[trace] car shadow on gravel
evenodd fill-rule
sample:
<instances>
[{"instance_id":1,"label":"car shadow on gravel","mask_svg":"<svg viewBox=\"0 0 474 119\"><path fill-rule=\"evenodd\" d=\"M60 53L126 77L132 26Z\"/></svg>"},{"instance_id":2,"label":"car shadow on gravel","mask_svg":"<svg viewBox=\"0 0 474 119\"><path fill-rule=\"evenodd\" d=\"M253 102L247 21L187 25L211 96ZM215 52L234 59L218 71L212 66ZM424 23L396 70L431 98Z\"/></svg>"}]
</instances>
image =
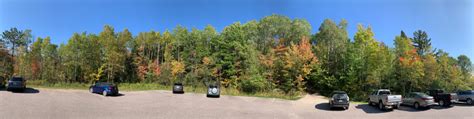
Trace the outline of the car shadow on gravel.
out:
<instances>
[{"instance_id":1,"label":"car shadow on gravel","mask_svg":"<svg viewBox=\"0 0 474 119\"><path fill-rule=\"evenodd\" d=\"M432 106L431 109L435 109L439 110L452 108L454 105L447 106L443 106L435 105L437 106Z\"/></svg>"},{"instance_id":2,"label":"car shadow on gravel","mask_svg":"<svg viewBox=\"0 0 474 119\"><path fill-rule=\"evenodd\" d=\"M377 107L368 105L369 104L360 104L358 105L354 108L359 109L360 109L364 111L365 113L374 114L379 113L383 113L390 112L390 110L385 110L383 111L378 109Z\"/></svg>"},{"instance_id":3,"label":"car shadow on gravel","mask_svg":"<svg viewBox=\"0 0 474 119\"><path fill-rule=\"evenodd\" d=\"M418 112L430 110L432 108L424 107L420 107L420 109L415 109L415 108L411 106L410 106L405 105L401 106L397 109L401 111L414 112Z\"/></svg>"},{"instance_id":4,"label":"car shadow on gravel","mask_svg":"<svg viewBox=\"0 0 474 119\"><path fill-rule=\"evenodd\" d=\"M109 97L118 97L125 96L125 94L120 93L116 95L109 95Z\"/></svg>"},{"instance_id":5,"label":"car shadow on gravel","mask_svg":"<svg viewBox=\"0 0 474 119\"><path fill-rule=\"evenodd\" d=\"M331 110L329 103L318 103L320 104L316 104L315 107L316 109L328 111L344 111L344 109L342 108L332 108Z\"/></svg>"},{"instance_id":6,"label":"car shadow on gravel","mask_svg":"<svg viewBox=\"0 0 474 119\"><path fill-rule=\"evenodd\" d=\"M451 105L454 106L459 106L468 107L473 106L474 108L474 105L470 105L466 103L455 103Z\"/></svg>"},{"instance_id":7,"label":"car shadow on gravel","mask_svg":"<svg viewBox=\"0 0 474 119\"><path fill-rule=\"evenodd\" d=\"M26 88L22 91L14 90L10 92L15 93L29 94L33 94L41 92L40 91L36 89L28 87Z\"/></svg>"}]
</instances>

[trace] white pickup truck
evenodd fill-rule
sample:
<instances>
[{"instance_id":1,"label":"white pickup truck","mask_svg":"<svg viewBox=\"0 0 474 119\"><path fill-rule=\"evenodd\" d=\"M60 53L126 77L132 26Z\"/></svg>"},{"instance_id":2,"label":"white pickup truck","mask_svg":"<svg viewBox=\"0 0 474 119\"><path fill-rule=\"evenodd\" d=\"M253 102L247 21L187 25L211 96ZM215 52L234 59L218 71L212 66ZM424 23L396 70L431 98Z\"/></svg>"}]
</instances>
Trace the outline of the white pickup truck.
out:
<instances>
[{"instance_id":1,"label":"white pickup truck","mask_svg":"<svg viewBox=\"0 0 474 119\"><path fill-rule=\"evenodd\" d=\"M377 104L377 105L380 110L389 109L397 109L400 105L402 102L402 96L400 95L391 95L391 94L390 90L386 89L380 89L378 90L373 92L369 97L368 103L371 105Z\"/></svg>"}]
</instances>

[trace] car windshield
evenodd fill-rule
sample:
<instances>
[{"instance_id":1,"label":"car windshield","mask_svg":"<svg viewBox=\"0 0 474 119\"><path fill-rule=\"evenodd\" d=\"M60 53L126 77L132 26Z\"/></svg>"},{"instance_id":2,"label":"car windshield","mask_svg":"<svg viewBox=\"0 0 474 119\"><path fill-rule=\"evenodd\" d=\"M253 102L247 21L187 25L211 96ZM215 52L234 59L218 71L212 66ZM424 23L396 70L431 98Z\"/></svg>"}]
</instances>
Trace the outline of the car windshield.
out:
<instances>
[{"instance_id":1,"label":"car windshield","mask_svg":"<svg viewBox=\"0 0 474 119\"><path fill-rule=\"evenodd\" d=\"M334 93L333 98L340 99L344 99L348 97L348 95L346 94L335 94Z\"/></svg>"},{"instance_id":2,"label":"car windshield","mask_svg":"<svg viewBox=\"0 0 474 119\"><path fill-rule=\"evenodd\" d=\"M470 90L470 91L465 92L468 94L474 94L474 90Z\"/></svg>"},{"instance_id":3,"label":"car windshield","mask_svg":"<svg viewBox=\"0 0 474 119\"><path fill-rule=\"evenodd\" d=\"M23 78L12 78L12 81L23 81Z\"/></svg>"},{"instance_id":4,"label":"car windshield","mask_svg":"<svg viewBox=\"0 0 474 119\"><path fill-rule=\"evenodd\" d=\"M101 85L102 85L106 86L113 85L112 83L105 82L101 82L96 84Z\"/></svg>"},{"instance_id":5,"label":"car windshield","mask_svg":"<svg viewBox=\"0 0 474 119\"><path fill-rule=\"evenodd\" d=\"M430 96L424 93L416 92L418 93L413 93L421 97L428 97Z\"/></svg>"},{"instance_id":6,"label":"car windshield","mask_svg":"<svg viewBox=\"0 0 474 119\"><path fill-rule=\"evenodd\" d=\"M390 91L381 91L380 90L379 95L390 95L391 94Z\"/></svg>"}]
</instances>

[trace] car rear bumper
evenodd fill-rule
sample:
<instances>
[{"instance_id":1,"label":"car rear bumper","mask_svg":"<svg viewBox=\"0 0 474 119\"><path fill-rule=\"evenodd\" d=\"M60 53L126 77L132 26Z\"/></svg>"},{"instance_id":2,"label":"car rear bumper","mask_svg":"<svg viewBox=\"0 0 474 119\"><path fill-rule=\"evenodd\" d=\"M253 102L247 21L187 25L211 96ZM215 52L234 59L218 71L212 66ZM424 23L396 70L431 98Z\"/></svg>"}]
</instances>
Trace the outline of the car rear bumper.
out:
<instances>
[{"instance_id":1,"label":"car rear bumper","mask_svg":"<svg viewBox=\"0 0 474 119\"><path fill-rule=\"evenodd\" d=\"M388 103L384 103L384 108L387 109L392 109L400 106L402 102L386 102Z\"/></svg>"},{"instance_id":2,"label":"car rear bumper","mask_svg":"<svg viewBox=\"0 0 474 119\"><path fill-rule=\"evenodd\" d=\"M173 93L184 93L183 86L173 86L173 91L172 89Z\"/></svg>"},{"instance_id":3,"label":"car rear bumper","mask_svg":"<svg viewBox=\"0 0 474 119\"><path fill-rule=\"evenodd\" d=\"M106 90L106 91L108 94L117 95L119 91L117 90Z\"/></svg>"},{"instance_id":4,"label":"car rear bumper","mask_svg":"<svg viewBox=\"0 0 474 119\"><path fill-rule=\"evenodd\" d=\"M341 103L334 103L330 106L333 107L349 107L349 103L343 103L345 104Z\"/></svg>"}]
</instances>

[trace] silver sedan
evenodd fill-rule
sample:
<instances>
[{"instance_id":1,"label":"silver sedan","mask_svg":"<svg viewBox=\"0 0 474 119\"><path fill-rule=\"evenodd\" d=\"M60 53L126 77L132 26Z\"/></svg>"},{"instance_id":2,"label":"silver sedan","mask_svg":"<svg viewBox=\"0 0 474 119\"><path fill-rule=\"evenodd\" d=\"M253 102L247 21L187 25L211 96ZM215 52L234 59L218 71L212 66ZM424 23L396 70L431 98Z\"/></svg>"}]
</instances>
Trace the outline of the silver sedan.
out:
<instances>
[{"instance_id":1,"label":"silver sedan","mask_svg":"<svg viewBox=\"0 0 474 119\"><path fill-rule=\"evenodd\" d=\"M410 93L402 99L402 105L405 105L412 106L416 109L420 109L422 107L429 108L434 105L436 105L436 104L433 97L428 95L424 93L418 92L413 92L411 93Z\"/></svg>"}]
</instances>

